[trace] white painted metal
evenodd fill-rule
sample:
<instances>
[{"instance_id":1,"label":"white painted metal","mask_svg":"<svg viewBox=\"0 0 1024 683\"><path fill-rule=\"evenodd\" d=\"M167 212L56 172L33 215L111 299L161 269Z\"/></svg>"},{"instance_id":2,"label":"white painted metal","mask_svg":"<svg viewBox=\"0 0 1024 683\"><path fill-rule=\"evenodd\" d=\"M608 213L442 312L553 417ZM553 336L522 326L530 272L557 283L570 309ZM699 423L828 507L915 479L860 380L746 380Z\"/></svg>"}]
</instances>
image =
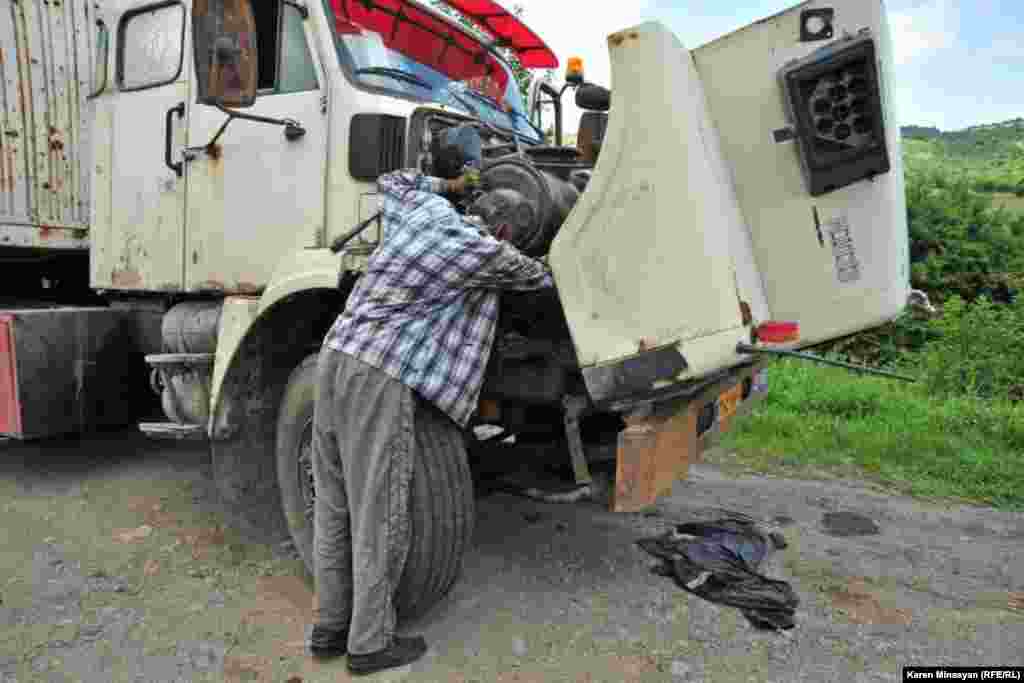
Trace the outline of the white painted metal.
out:
<instances>
[{"instance_id":1,"label":"white painted metal","mask_svg":"<svg viewBox=\"0 0 1024 683\"><path fill-rule=\"evenodd\" d=\"M830 0L826 2L808 2L694 50L693 55L723 147L724 156L736 182L736 193L750 231L772 318L799 321L803 345L834 338L883 323L903 311L909 294L909 262L906 208L899 126L892 99L893 55L883 0ZM796 144L775 144L771 131L789 125L778 77L779 69L788 61L808 55L824 43L800 43L800 11L817 7L834 8L836 37L868 29L877 39L883 89L882 94L891 171L871 182L863 181L815 199L806 192ZM860 278L850 282L840 281L830 231L848 234L860 271ZM817 207L824 245L819 241L813 216Z\"/></svg>"},{"instance_id":2,"label":"white painted metal","mask_svg":"<svg viewBox=\"0 0 1024 683\"><path fill-rule=\"evenodd\" d=\"M65 249L85 249L89 219L90 135L88 96L92 78L96 31L93 3L86 0L47 2L43 0L9 1L0 13L0 248L21 247Z\"/></svg>"},{"instance_id":3,"label":"white painted metal","mask_svg":"<svg viewBox=\"0 0 1024 683\"><path fill-rule=\"evenodd\" d=\"M296 118L306 129L306 135L298 141L286 141L282 128L239 120L231 123L222 140L221 158L215 160L200 152L188 165L188 211L186 253L186 290L254 291L267 283L276 264L286 253L316 246L323 228L324 167L327 125L320 111L318 91L259 98L250 111L259 116ZM199 146L210 141L226 116L215 109L194 104L189 124L189 140Z\"/></svg>"},{"instance_id":4,"label":"white painted metal","mask_svg":"<svg viewBox=\"0 0 1024 683\"><path fill-rule=\"evenodd\" d=\"M902 312L909 295L906 211L898 125L892 100L892 50L882 0L834 0L806 3L688 53L666 29L652 22L609 37L614 97L606 141L590 186L553 243L551 259L578 353L585 367L612 363L636 353L641 348L677 344L690 366L678 379L697 377L744 360L735 351L736 342L750 334L739 324L737 299L750 303L755 323L771 318L800 322L803 345L873 327ZM812 198L805 188L796 144L775 144L771 132L788 125L778 71L789 60L806 55L824 43L800 43L799 11L821 5L835 9L837 36L867 28L878 38L891 172L822 197ZM860 265L860 279L840 281L830 231L851 242ZM813 218L816 206L824 235L820 243Z\"/></svg>"},{"instance_id":5,"label":"white painted metal","mask_svg":"<svg viewBox=\"0 0 1024 683\"><path fill-rule=\"evenodd\" d=\"M625 358L643 349L677 344L689 366L684 375L704 375L735 359L735 345L749 335L742 323L730 235L743 229L725 170L706 144L706 131L712 130L702 102L702 87L688 52L663 25L651 22L609 37L614 100L605 141L590 184L553 243L550 259L581 363L589 367Z\"/></svg>"},{"instance_id":6,"label":"white painted metal","mask_svg":"<svg viewBox=\"0 0 1024 683\"><path fill-rule=\"evenodd\" d=\"M189 101L189 42L187 29L183 45L184 65L174 83L138 90L125 91L118 88L116 70L111 68L109 89L94 101L96 106L97 204L91 242L91 286L100 289L161 291L178 291L183 287L184 270L185 180L165 165L166 116L170 109ZM110 8L103 16L109 26L121 28L126 12L155 5L142 0L131 0ZM172 157L179 161L186 139L186 119L175 115L172 119ZM121 36L114 30L110 50L116 53ZM175 6L183 9L184 26L188 27L189 15L186 6Z\"/></svg>"},{"instance_id":7,"label":"white painted metal","mask_svg":"<svg viewBox=\"0 0 1024 683\"><path fill-rule=\"evenodd\" d=\"M220 157L214 160L201 151L188 164L188 211L186 237L185 289L253 292L266 285L279 261L288 253L324 244L325 217L326 154L330 146L328 118L320 102L326 91L326 75L316 54L311 22L306 20L307 47L314 56L319 88L302 92L262 95L245 113L278 119L292 119L300 123L307 133L295 142L285 139L283 127L242 120L233 121L220 139ZM227 117L215 108L193 103L190 110L188 139L190 147L206 146Z\"/></svg>"}]
</instances>

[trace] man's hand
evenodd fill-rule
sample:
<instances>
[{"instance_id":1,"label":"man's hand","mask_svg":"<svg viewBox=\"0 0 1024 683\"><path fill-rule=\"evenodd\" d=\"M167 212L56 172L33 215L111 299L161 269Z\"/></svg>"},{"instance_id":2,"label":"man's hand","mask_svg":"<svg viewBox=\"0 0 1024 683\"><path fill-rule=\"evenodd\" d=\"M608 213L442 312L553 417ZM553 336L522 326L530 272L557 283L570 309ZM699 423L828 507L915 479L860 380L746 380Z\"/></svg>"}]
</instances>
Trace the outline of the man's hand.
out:
<instances>
[{"instance_id":1,"label":"man's hand","mask_svg":"<svg viewBox=\"0 0 1024 683\"><path fill-rule=\"evenodd\" d=\"M448 193L460 195L479 184L479 171L474 169L466 172L458 178L454 180L450 180L446 181L446 188Z\"/></svg>"}]
</instances>

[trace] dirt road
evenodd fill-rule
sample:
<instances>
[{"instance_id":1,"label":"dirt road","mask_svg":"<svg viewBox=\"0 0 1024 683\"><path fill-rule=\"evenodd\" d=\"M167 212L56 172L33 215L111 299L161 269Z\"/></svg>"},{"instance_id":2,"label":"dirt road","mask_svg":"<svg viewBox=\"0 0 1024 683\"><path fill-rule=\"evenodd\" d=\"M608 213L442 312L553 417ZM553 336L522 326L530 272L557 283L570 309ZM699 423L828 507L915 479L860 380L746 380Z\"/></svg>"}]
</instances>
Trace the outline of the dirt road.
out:
<instances>
[{"instance_id":1,"label":"dirt road","mask_svg":"<svg viewBox=\"0 0 1024 683\"><path fill-rule=\"evenodd\" d=\"M406 630L424 634L431 646L428 659L370 680L467 682L602 681L899 681L901 665L1024 665L1024 613L1012 595L1024 590L1024 516L983 509L947 508L884 495L850 482L805 482L760 478L731 479L712 466L700 466L657 511L658 516L610 514L596 505L547 505L500 493L479 501L476 542L461 580L448 600ZM253 681L283 683L347 680L343 662L316 664L303 654L312 597L308 578L288 547L269 548L221 527L204 449L117 435L40 446L0 443L0 683L51 681ZM633 541L666 529L675 521L713 518L721 508L779 522L790 546L773 557L765 573L791 581L801 599L796 629L782 636L756 632L737 611L703 602L648 571L654 562ZM876 534L850 537L830 536L821 523L826 512L860 512L878 524Z\"/></svg>"}]
</instances>

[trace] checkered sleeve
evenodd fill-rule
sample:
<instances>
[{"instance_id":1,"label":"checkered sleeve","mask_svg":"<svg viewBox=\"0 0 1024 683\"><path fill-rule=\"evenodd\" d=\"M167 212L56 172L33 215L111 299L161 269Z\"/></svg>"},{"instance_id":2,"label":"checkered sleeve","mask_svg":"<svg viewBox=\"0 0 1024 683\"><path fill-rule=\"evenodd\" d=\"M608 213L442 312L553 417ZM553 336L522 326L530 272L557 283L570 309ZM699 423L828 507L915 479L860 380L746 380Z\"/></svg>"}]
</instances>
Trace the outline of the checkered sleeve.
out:
<instances>
[{"instance_id":1,"label":"checkered sleeve","mask_svg":"<svg viewBox=\"0 0 1024 683\"><path fill-rule=\"evenodd\" d=\"M429 192L440 195L444 190L445 180L424 174L414 169L402 169L384 175L378 178L377 184L379 192L384 195L400 199L409 191Z\"/></svg>"},{"instance_id":2,"label":"checkered sleeve","mask_svg":"<svg viewBox=\"0 0 1024 683\"><path fill-rule=\"evenodd\" d=\"M493 256L485 261L481 266L465 280L464 286L496 290L508 290L525 291L554 287L554 281L550 271L541 261L528 257L506 242L500 242L491 237L484 237L488 241L497 242L497 248Z\"/></svg>"}]
</instances>

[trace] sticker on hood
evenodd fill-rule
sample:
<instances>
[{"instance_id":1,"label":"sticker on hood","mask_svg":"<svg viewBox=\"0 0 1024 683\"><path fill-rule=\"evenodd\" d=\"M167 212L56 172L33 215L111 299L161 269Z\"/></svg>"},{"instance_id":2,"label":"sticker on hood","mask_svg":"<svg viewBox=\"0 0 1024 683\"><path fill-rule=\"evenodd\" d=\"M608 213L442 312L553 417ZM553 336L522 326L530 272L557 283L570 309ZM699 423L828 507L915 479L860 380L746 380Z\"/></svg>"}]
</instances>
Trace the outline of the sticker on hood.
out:
<instances>
[{"instance_id":1,"label":"sticker on hood","mask_svg":"<svg viewBox=\"0 0 1024 683\"><path fill-rule=\"evenodd\" d=\"M845 283L857 282L861 276L861 268L857 256L851 232L848 218L843 214L827 222L824 227L830 241L835 262L838 281Z\"/></svg>"}]
</instances>

